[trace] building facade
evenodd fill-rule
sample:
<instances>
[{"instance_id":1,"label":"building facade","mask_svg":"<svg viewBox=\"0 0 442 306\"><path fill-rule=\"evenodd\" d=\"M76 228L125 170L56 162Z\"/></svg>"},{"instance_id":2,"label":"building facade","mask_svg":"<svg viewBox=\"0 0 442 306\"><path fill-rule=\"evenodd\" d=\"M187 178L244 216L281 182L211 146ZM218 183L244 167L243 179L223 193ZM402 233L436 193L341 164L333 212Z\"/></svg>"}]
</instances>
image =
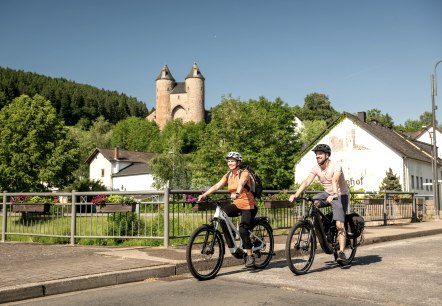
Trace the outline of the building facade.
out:
<instances>
[{"instance_id":1,"label":"building facade","mask_svg":"<svg viewBox=\"0 0 442 306\"><path fill-rule=\"evenodd\" d=\"M399 177L403 191L415 192L421 195L431 195L433 190L432 185L432 156L430 144L410 138L405 135L373 122L366 122L364 113L360 113L360 117L346 113L344 117L332 128L319 137L314 144L323 143L330 145L332 150L331 159L341 163L348 186L356 190L361 189L365 191L379 191L382 181L386 176L386 172L390 167L394 174ZM300 183L307 177L311 169L316 163L315 155L311 150L312 146L310 146L296 165L295 182Z\"/></svg>"},{"instance_id":2,"label":"building facade","mask_svg":"<svg viewBox=\"0 0 442 306\"><path fill-rule=\"evenodd\" d=\"M196 63L194 63L184 82L176 82L167 65L164 66L156 80L156 109L146 119L156 122L162 130L167 122L176 119L181 119L185 122L200 122L205 120L205 80Z\"/></svg>"},{"instance_id":3,"label":"building facade","mask_svg":"<svg viewBox=\"0 0 442 306\"><path fill-rule=\"evenodd\" d=\"M96 180L102 182L108 190L121 191L153 190L153 177L149 169L148 161L157 155L154 153L150 153L122 150L116 147L114 150L96 148L86 161L89 165L89 176L90 180Z\"/></svg>"}]
</instances>

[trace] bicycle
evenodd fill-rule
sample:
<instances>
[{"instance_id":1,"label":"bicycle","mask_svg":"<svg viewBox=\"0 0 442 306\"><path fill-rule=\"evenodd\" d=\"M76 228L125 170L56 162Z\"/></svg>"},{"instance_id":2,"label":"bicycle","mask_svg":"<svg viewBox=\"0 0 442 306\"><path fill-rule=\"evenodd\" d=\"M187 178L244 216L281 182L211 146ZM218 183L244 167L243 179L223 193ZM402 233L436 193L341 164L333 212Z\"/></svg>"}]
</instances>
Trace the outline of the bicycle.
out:
<instances>
[{"instance_id":1,"label":"bicycle","mask_svg":"<svg viewBox=\"0 0 442 306\"><path fill-rule=\"evenodd\" d=\"M232 255L236 258L245 260L247 254L243 247L242 239L236 240L239 235L239 231L221 207L221 203L225 203L225 200L218 200L210 201L206 200L205 203L212 203L216 204L216 209L212 219L210 219L209 224L205 224L197 228L190 237L186 250L186 259L189 270L193 276L199 280L208 280L214 278L220 270L224 259L226 242ZM274 240L272 227L269 225L267 217L255 217L251 230L249 230L252 243L252 249L255 260L254 269L263 269L269 264L274 253ZM220 231L221 227L223 236Z\"/></svg>"},{"instance_id":2,"label":"bicycle","mask_svg":"<svg viewBox=\"0 0 442 306\"><path fill-rule=\"evenodd\" d=\"M315 200L309 197L304 198L298 198L298 200L305 200L310 202L309 208L309 212L298 222L291 228L287 237L285 252L287 264L291 271L297 275L302 275L307 273L312 265L317 247L316 238L317 236L322 250L327 254L333 254L336 262L339 250L338 233L336 226L336 221L332 220L333 214L331 212L326 215L315 205ZM346 234L346 241L345 254L347 259L346 263L338 263L342 266L350 265L356 254L358 243L357 238L353 238L351 234ZM345 225L346 230L347 232L347 225Z\"/></svg>"}]
</instances>

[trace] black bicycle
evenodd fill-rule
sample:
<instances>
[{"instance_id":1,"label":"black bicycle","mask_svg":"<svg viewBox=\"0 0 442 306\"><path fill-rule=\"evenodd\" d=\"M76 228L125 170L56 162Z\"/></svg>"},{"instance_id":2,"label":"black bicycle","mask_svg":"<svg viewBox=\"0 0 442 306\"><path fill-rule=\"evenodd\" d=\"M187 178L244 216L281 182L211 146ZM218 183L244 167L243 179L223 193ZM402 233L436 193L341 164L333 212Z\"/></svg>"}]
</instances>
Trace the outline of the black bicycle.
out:
<instances>
[{"instance_id":1,"label":"black bicycle","mask_svg":"<svg viewBox=\"0 0 442 306\"><path fill-rule=\"evenodd\" d=\"M333 216L332 212L325 215L317 208L313 199L309 197L304 198L298 198L298 200L305 200L310 202L309 211L305 216L290 229L287 239L285 253L288 266L292 272L298 275L306 274L312 266L317 247L316 238L317 237L320 245L324 252L328 254L333 254L336 262L339 250L338 233L336 226L336 221L332 220ZM346 263L338 263L342 266L351 264L356 254L357 247L358 243L357 238L353 238L352 234L346 234L346 241L345 254L347 259Z\"/></svg>"},{"instance_id":2,"label":"black bicycle","mask_svg":"<svg viewBox=\"0 0 442 306\"><path fill-rule=\"evenodd\" d=\"M225 200L215 201L207 201L206 199L205 204L216 204L216 209L214 215L209 224L205 224L197 228L192 234L189 240L186 250L186 259L189 270L194 277L200 280L207 280L215 277L222 265L225 253L225 240L232 255L236 258L245 260L247 254L243 247L243 243L241 239L236 239L239 235L239 231L221 207ZM268 221L267 217L256 217L253 222L250 232L250 236L252 243L252 249L255 259L254 269L263 269L269 264L274 252L274 242L273 231ZM223 236L219 230L222 229Z\"/></svg>"}]
</instances>

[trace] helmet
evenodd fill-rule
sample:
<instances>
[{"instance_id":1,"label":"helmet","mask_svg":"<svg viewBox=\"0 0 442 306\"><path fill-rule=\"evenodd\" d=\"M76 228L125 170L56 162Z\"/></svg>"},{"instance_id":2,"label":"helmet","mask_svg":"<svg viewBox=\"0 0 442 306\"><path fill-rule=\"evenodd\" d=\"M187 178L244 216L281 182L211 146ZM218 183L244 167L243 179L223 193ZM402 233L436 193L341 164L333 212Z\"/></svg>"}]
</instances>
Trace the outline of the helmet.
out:
<instances>
[{"instance_id":1,"label":"helmet","mask_svg":"<svg viewBox=\"0 0 442 306\"><path fill-rule=\"evenodd\" d=\"M331 155L331 149L329 145L325 144L319 144L315 146L312 150L313 152L320 151L324 152L325 153L329 153L327 154Z\"/></svg>"},{"instance_id":2,"label":"helmet","mask_svg":"<svg viewBox=\"0 0 442 306\"><path fill-rule=\"evenodd\" d=\"M242 161L242 157L240 153L233 151L229 152L226 156L226 159L232 158L237 160Z\"/></svg>"}]
</instances>

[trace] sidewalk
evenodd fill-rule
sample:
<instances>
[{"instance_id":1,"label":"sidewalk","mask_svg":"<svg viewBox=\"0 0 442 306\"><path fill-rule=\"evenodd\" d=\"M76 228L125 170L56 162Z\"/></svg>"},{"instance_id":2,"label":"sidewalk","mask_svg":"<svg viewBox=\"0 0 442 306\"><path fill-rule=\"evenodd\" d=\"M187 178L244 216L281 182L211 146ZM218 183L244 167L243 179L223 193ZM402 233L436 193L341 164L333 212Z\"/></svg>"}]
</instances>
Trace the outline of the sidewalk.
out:
<instances>
[{"instance_id":1,"label":"sidewalk","mask_svg":"<svg viewBox=\"0 0 442 306\"><path fill-rule=\"evenodd\" d=\"M185 259L185 246L165 248L161 247L130 247L124 248L110 247L31 244L33 243L0 242L1 267L0 271L0 303L32 298L131 282L142 281L146 279L172 276L187 273L187 267ZM429 221L402 225L397 225L366 227L364 234L365 240L362 246L369 244L415 237L438 234L442 234L442 221ZM286 236L275 236L275 254L273 261L285 260L284 252ZM223 263L223 267L243 264L241 260L235 259L228 254Z\"/></svg>"}]
</instances>

